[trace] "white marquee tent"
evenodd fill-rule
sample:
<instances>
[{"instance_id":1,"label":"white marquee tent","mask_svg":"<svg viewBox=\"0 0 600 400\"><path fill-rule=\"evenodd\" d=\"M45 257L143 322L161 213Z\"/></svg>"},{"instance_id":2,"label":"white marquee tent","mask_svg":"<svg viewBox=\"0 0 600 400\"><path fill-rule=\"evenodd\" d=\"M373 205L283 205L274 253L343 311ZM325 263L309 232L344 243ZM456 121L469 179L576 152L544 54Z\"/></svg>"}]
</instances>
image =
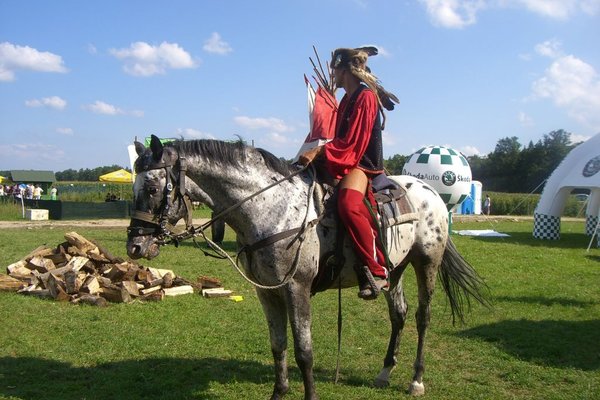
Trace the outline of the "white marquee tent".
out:
<instances>
[{"instance_id":1,"label":"white marquee tent","mask_svg":"<svg viewBox=\"0 0 600 400\"><path fill-rule=\"evenodd\" d=\"M560 219L567 199L572 190L578 188L588 189L591 191L586 210L586 234L592 236L598 228L600 209L600 133L573 149L553 172L545 185L543 192L534 214L534 224L533 237L540 239L560 239Z\"/></svg>"}]
</instances>

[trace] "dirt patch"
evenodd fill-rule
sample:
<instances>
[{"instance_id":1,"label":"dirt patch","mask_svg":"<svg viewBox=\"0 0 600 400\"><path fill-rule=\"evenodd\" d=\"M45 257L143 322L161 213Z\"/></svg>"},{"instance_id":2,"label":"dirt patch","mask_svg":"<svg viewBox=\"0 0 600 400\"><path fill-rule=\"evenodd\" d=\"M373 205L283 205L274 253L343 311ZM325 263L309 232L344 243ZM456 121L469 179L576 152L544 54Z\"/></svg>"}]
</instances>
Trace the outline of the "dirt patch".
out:
<instances>
[{"instance_id":1,"label":"dirt patch","mask_svg":"<svg viewBox=\"0 0 600 400\"><path fill-rule=\"evenodd\" d=\"M56 220L34 221L22 220L24 221L0 221L0 229L20 228L37 229L39 228L50 229L62 227L92 227L111 228L126 227L130 224L130 219L100 219L98 220ZM207 219L195 219L193 222L194 226L200 225L209 220Z\"/></svg>"}]
</instances>

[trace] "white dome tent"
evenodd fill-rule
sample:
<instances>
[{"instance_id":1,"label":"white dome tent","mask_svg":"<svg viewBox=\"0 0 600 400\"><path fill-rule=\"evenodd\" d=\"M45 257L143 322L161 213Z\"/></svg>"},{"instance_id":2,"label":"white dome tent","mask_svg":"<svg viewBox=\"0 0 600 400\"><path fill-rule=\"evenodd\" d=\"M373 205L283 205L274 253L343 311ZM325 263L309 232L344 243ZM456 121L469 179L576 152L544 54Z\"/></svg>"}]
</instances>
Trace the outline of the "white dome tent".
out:
<instances>
[{"instance_id":1,"label":"white dome tent","mask_svg":"<svg viewBox=\"0 0 600 400\"><path fill-rule=\"evenodd\" d=\"M560 220L567 198L573 189L589 189L590 193L586 210L586 235L593 236L598 228L600 209L600 133L574 148L554 171L548 180L534 214L534 224L533 237L540 239L560 239Z\"/></svg>"}]
</instances>

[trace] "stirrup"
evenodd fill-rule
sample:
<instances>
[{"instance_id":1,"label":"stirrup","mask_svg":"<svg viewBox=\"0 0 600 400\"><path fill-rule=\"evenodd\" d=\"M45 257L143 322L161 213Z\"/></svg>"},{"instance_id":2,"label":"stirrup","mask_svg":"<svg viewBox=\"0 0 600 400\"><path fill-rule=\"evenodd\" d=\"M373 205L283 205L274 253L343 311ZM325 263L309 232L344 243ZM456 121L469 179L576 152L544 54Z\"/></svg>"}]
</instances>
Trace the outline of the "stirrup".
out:
<instances>
[{"instance_id":1,"label":"stirrup","mask_svg":"<svg viewBox=\"0 0 600 400\"><path fill-rule=\"evenodd\" d=\"M368 268L369 267L364 266L360 269L360 273L362 273L364 279L359 279L359 288L358 297L367 300L373 300L377 298L381 290L386 290L389 286L387 279L378 278L376 281ZM359 269L357 269L357 273L359 273Z\"/></svg>"}]
</instances>

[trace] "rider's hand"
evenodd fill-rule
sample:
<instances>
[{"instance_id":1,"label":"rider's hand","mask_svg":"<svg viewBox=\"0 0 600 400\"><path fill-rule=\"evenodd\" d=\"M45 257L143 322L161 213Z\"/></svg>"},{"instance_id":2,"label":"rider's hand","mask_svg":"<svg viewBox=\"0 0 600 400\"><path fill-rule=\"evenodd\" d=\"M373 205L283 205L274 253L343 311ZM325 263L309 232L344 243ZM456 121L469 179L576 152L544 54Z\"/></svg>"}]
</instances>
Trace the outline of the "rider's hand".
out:
<instances>
[{"instance_id":1,"label":"rider's hand","mask_svg":"<svg viewBox=\"0 0 600 400\"><path fill-rule=\"evenodd\" d=\"M298 161L298 163L304 166L306 166L310 164L323 150L323 146L318 146L316 147L308 150L299 156Z\"/></svg>"}]
</instances>

